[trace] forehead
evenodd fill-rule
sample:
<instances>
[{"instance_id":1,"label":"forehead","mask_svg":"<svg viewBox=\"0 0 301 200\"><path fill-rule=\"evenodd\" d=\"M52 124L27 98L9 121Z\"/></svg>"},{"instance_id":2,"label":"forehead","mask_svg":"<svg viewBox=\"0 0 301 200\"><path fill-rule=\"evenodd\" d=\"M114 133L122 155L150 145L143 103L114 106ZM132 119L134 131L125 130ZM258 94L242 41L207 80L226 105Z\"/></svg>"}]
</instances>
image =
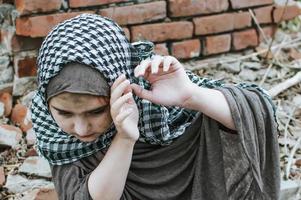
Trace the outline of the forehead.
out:
<instances>
[{"instance_id":1,"label":"forehead","mask_svg":"<svg viewBox=\"0 0 301 200\"><path fill-rule=\"evenodd\" d=\"M61 104L66 105L70 105L70 104L74 105L78 105L87 104L87 105L92 104L104 105L108 103L109 101L109 97L99 96L92 95L88 94L84 94L74 93L64 92L55 96L50 99L49 103Z\"/></svg>"}]
</instances>

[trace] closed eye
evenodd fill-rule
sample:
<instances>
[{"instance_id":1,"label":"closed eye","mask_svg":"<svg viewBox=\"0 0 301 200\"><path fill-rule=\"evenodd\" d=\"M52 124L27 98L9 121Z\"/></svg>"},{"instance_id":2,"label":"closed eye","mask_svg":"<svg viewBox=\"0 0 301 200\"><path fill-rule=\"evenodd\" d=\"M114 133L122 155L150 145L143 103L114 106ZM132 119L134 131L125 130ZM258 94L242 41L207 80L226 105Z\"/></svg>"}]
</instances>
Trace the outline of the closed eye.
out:
<instances>
[{"instance_id":1,"label":"closed eye","mask_svg":"<svg viewBox=\"0 0 301 200\"><path fill-rule=\"evenodd\" d=\"M73 113L62 111L58 111L58 114L64 116L71 116L72 114Z\"/></svg>"},{"instance_id":2,"label":"closed eye","mask_svg":"<svg viewBox=\"0 0 301 200\"><path fill-rule=\"evenodd\" d=\"M103 106L92 111L87 112L92 115L96 115L104 113L105 111L108 107L108 105L104 106Z\"/></svg>"}]
</instances>

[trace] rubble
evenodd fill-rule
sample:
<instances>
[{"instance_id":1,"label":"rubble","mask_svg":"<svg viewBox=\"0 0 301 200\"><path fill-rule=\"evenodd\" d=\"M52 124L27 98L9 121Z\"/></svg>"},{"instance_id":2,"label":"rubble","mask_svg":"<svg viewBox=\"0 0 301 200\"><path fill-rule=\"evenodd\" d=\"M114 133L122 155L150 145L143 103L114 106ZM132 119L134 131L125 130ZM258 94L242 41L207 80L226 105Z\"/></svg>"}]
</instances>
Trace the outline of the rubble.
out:
<instances>
[{"instance_id":1,"label":"rubble","mask_svg":"<svg viewBox=\"0 0 301 200\"><path fill-rule=\"evenodd\" d=\"M50 178L52 177L49 164L48 161L41 157L35 156L26 158L21 167L20 165L19 172L28 174L29 175L33 175L46 178Z\"/></svg>"},{"instance_id":2,"label":"rubble","mask_svg":"<svg viewBox=\"0 0 301 200\"><path fill-rule=\"evenodd\" d=\"M22 136L22 131L17 127L16 127L9 125L0 125L0 146L2 145L6 145L12 147L12 148L16 148L21 140Z\"/></svg>"},{"instance_id":3,"label":"rubble","mask_svg":"<svg viewBox=\"0 0 301 200\"><path fill-rule=\"evenodd\" d=\"M17 193L22 193L30 190L47 186L52 185L53 185L53 183L49 181L42 179L29 179L24 177L20 175L8 175L6 181L6 183L4 187L8 189L9 192L19 194Z\"/></svg>"}]
</instances>

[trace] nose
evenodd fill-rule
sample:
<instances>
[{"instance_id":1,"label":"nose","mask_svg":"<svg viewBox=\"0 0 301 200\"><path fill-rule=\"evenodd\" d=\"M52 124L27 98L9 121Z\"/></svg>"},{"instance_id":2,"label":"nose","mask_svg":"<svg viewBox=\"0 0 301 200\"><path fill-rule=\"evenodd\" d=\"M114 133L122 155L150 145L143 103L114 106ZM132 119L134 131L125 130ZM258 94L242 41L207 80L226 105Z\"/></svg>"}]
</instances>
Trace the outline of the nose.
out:
<instances>
[{"instance_id":1,"label":"nose","mask_svg":"<svg viewBox=\"0 0 301 200\"><path fill-rule=\"evenodd\" d=\"M74 131L77 135L82 136L82 137L87 136L92 133L89 133L89 129L90 125L88 120L81 118L77 118L74 123Z\"/></svg>"}]
</instances>

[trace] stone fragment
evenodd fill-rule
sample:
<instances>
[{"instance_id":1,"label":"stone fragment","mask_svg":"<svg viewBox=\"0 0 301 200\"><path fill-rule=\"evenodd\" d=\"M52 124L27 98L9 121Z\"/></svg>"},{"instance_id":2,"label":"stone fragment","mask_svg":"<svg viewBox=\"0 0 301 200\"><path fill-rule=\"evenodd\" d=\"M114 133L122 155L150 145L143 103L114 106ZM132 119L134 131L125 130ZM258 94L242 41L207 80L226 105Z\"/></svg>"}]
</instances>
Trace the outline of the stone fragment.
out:
<instances>
[{"instance_id":1,"label":"stone fragment","mask_svg":"<svg viewBox=\"0 0 301 200\"><path fill-rule=\"evenodd\" d=\"M8 189L9 192L16 193L22 193L26 191L31 190L34 188L39 188L51 185L53 185L53 183L49 181L42 179L27 179L20 175L8 175L7 178L6 183L4 187Z\"/></svg>"},{"instance_id":2,"label":"stone fragment","mask_svg":"<svg viewBox=\"0 0 301 200\"><path fill-rule=\"evenodd\" d=\"M58 197L53 184L49 184L51 185L47 185L40 188L34 189L30 191L26 192L22 198L19 199L22 200L58 200Z\"/></svg>"},{"instance_id":3,"label":"stone fragment","mask_svg":"<svg viewBox=\"0 0 301 200\"><path fill-rule=\"evenodd\" d=\"M5 108L5 107L4 103L0 102L0 117L4 116Z\"/></svg>"},{"instance_id":4,"label":"stone fragment","mask_svg":"<svg viewBox=\"0 0 301 200\"><path fill-rule=\"evenodd\" d=\"M221 66L221 69L223 69L227 71L232 73L236 73L240 72L241 68L240 67L240 62L235 62L231 63L226 63Z\"/></svg>"},{"instance_id":5,"label":"stone fragment","mask_svg":"<svg viewBox=\"0 0 301 200\"><path fill-rule=\"evenodd\" d=\"M13 101L12 96L10 93L6 92L0 92L0 102L3 103L4 107L4 116L7 117L11 114L12 109L12 105Z\"/></svg>"},{"instance_id":6,"label":"stone fragment","mask_svg":"<svg viewBox=\"0 0 301 200\"><path fill-rule=\"evenodd\" d=\"M34 148L33 145L32 147L28 149L25 155L27 157L38 156L38 154Z\"/></svg>"},{"instance_id":7,"label":"stone fragment","mask_svg":"<svg viewBox=\"0 0 301 200\"><path fill-rule=\"evenodd\" d=\"M21 98L20 101L21 104L26 106L28 108L32 107L31 106L32 101L34 94L35 96L36 91L32 91L30 92Z\"/></svg>"},{"instance_id":8,"label":"stone fragment","mask_svg":"<svg viewBox=\"0 0 301 200\"><path fill-rule=\"evenodd\" d=\"M33 128L30 128L30 129L26 131L26 137L27 145L34 145L36 140L36 136L34 131Z\"/></svg>"},{"instance_id":9,"label":"stone fragment","mask_svg":"<svg viewBox=\"0 0 301 200\"><path fill-rule=\"evenodd\" d=\"M20 127L22 131L26 132L27 131L31 128L32 128L31 115L29 108L26 107L26 106L19 103L15 105L12 111L11 117L11 121L16 125Z\"/></svg>"},{"instance_id":10,"label":"stone fragment","mask_svg":"<svg viewBox=\"0 0 301 200\"><path fill-rule=\"evenodd\" d=\"M41 177L50 178L52 177L50 168L49 164L47 160L41 157L37 156L32 156L34 157L28 157L23 163L19 169L19 172L25 173L31 175L35 175Z\"/></svg>"},{"instance_id":11,"label":"stone fragment","mask_svg":"<svg viewBox=\"0 0 301 200\"><path fill-rule=\"evenodd\" d=\"M299 191L301 190L301 181L299 180L282 180L281 183L280 196L280 200L287 200L300 199L297 196Z\"/></svg>"},{"instance_id":12,"label":"stone fragment","mask_svg":"<svg viewBox=\"0 0 301 200\"><path fill-rule=\"evenodd\" d=\"M257 78L258 78L256 73L252 70L248 69L244 69L239 73L239 77L243 80L248 81L254 82L253 81L257 80Z\"/></svg>"},{"instance_id":13,"label":"stone fragment","mask_svg":"<svg viewBox=\"0 0 301 200\"><path fill-rule=\"evenodd\" d=\"M257 70L261 69L263 66L261 63L257 62L244 62L242 63L243 67L250 69Z\"/></svg>"},{"instance_id":14,"label":"stone fragment","mask_svg":"<svg viewBox=\"0 0 301 200\"><path fill-rule=\"evenodd\" d=\"M0 72L0 84L8 83L13 81L14 72L13 70L13 66L12 68L11 66L1 71Z\"/></svg>"},{"instance_id":15,"label":"stone fragment","mask_svg":"<svg viewBox=\"0 0 301 200\"><path fill-rule=\"evenodd\" d=\"M0 187L2 187L3 186L5 182L5 178L4 167L0 166Z\"/></svg>"},{"instance_id":16,"label":"stone fragment","mask_svg":"<svg viewBox=\"0 0 301 200\"><path fill-rule=\"evenodd\" d=\"M2 71L7 68L8 68L10 61L8 56L0 56L0 71Z\"/></svg>"},{"instance_id":17,"label":"stone fragment","mask_svg":"<svg viewBox=\"0 0 301 200\"><path fill-rule=\"evenodd\" d=\"M13 96L22 96L26 94L31 91L35 90L37 87L36 77L29 77L19 78L15 76L14 80L13 91Z\"/></svg>"},{"instance_id":18,"label":"stone fragment","mask_svg":"<svg viewBox=\"0 0 301 200\"><path fill-rule=\"evenodd\" d=\"M22 137L22 131L17 127L9 125L0 125L0 145L4 145L9 146L13 148L17 147Z\"/></svg>"}]
</instances>

